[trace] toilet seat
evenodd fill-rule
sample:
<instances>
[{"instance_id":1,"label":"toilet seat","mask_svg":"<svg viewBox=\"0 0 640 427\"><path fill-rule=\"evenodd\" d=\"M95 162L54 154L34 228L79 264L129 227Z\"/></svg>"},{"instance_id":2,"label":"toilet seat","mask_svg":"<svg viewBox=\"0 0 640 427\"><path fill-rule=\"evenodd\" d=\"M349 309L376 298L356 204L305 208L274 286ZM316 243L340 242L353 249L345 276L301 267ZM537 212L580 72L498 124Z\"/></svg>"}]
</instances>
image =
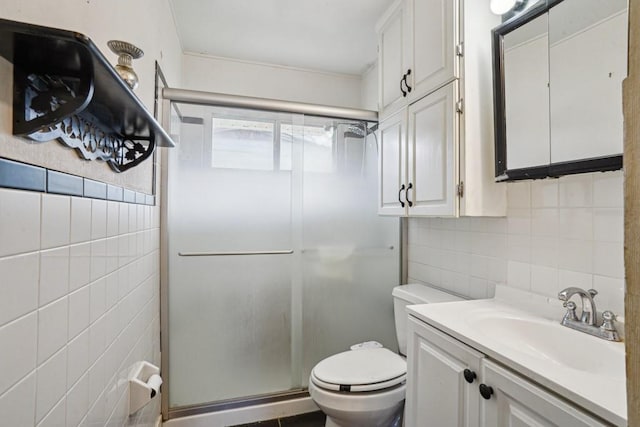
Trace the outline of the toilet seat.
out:
<instances>
[{"instance_id":1,"label":"toilet seat","mask_svg":"<svg viewBox=\"0 0 640 427\"><path fill-rule=\"evenodd\" d=\"M311 372L310 380L317 386L329 391L358 392L368 392L381 390L396 386L405 382L406 378L406 361L399 355L385 348L368 348L343 352L329 357L318 363Z\"/></svg>"}]
</instances>

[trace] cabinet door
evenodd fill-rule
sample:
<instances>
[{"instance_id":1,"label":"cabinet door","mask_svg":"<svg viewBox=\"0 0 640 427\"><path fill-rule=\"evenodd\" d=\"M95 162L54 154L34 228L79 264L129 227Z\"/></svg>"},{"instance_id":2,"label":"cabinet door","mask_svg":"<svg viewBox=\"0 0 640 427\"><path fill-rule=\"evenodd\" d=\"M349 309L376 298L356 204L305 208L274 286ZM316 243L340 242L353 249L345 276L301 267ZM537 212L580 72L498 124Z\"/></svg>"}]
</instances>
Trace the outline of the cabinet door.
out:
<instances>
[{"instance_id":1,"label":"cabinet door","mask_svg":"<svg viewBox=\"0 0 640 427\"><path fill-rule=\"evenodd\" d=\"M404 72L405 64L403 48L403 36L405 24L405 17L403 13L403 3L399 0L387 13L382 19L382 25L378 28L379 86L379 109L383 117L396 110L407 103L402 93L400 85Z\"/></svg>"},{"instance_id":2,"label":"cabinet door","mask_svg":"<svg viewBox=\"0 0 640 427\"><path fill-rule=\"evenodd\" d=\"M406 215L406 185L405 181L406 173L406 108L382 121L379 128L379 183L378 187L379 193L378 214L383 215Z\"/></svg>"},{"instance_id":3,"label":"cabinet door","mask_svg":"<svg viewBox=\"0 0 640 427\"><path fill-rule=\"evenodd\" d=\"M442 216L456 216L458 207L458 197L455 190L458 180L458 168L457 153L459 118L455 107L457 99L457 81L455 81L427 96L409 107L408 130L408 169L407 196L409 207L409 215Z\"/></svg>"},{"instance_id":4,"label":"cabinet door","mask_svg":"<svg viewBox=\"0 0 640 427\"><path fill-rule=\"evenodd\" d=\"M482 363L482 382L492 388L493 393L488 400L482 398L481 409L482 427L549 427L553 426L564 427L606 426L607 424L589 415L582 410L558 398L520 376L486 359Z\"/></svg>"},{"instance_id":5,"label":"cabinet door","mask_svg":"<svg viewBox=\"0 0 640 427\"><path fill-rule=\"evenodd\" d=\"M409 62L407 68L411 70L409 81L412 89L409 97L410 101L416 100L449 82L459 76L456 48L459 38L459 0L406 0L405 54Z\"/></svg>"},{"instance_id":6,"label":"cabinet door","mask_svg":"<svg viewBox=\"0 0 640 427\"><path fill-rule=\"evenodd\" d=\"M479 397L477 393L478 379L469 384L464 377L465 368L478 375L481 362L484 355L414 318L409 316L408 326L409 332L407 347L407 386L405 408L405 427L432 427L440 426L455 427L474 427L479 425Z\"/></svg>"}]
</instances>

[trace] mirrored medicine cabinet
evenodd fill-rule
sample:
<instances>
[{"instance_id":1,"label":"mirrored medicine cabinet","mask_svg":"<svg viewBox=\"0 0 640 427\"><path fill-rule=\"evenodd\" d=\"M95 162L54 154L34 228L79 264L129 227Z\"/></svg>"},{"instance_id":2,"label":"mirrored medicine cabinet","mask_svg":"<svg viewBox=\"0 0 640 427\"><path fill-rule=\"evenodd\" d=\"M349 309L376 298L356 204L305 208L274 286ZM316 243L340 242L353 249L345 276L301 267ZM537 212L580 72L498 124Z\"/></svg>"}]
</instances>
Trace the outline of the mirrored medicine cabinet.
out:
<instances>
[{"instance_id":1,"label":"mirrored medicine cabinet","mask_svg":"<svg viewBox=\"0 0 640 427\"><path fill-rule=\"evenodd\" d=\"M495 131L496 137L496 181L551 177L586 172L616 170L622 167L623 136L622 83L627 73L627 0L541 0L493 30Z\"/></svg>"}]
</instances>

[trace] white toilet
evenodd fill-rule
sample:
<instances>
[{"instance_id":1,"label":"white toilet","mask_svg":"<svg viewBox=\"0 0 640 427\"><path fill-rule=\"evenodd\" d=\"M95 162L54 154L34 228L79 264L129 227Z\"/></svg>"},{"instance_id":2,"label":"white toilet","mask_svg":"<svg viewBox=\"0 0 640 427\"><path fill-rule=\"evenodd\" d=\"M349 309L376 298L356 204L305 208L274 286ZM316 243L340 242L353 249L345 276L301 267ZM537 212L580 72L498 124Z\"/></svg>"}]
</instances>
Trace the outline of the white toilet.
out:
<instances>
[{"instance_id":1,"label":"white toilet","mask_svg":"<svg viewBox=\"0 0 640 427\"><path fill-rule=\"evenodd\" d=\"M358 348L331 356L319 362L312 370L309 381L309 392L313 400L326 415L326 427L396 427L401 425L405 397L406 363L405 359L407 347L407 317L405 306L413 304L434 303L460 300L460 298L427 286L416 284L396 286L393 291L395 323L400 355L387 349L366 343Z\"/></svg>"}]
</instances>

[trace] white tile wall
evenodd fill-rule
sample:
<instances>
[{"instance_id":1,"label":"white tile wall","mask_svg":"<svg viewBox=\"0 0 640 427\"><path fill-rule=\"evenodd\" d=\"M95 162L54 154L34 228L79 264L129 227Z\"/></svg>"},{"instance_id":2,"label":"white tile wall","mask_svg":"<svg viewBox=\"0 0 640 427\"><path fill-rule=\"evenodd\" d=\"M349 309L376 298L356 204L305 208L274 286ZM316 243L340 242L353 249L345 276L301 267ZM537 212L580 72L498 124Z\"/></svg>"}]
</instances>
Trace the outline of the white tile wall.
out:
<instances>
[{"instance_id":1,"label":"white tile wall","mask_svg":"<svg viewBox=\"0 0 640 427\"><path fill-rule=\"evenodd\" d=\"M552 297L565 287L574 286L598 289L599 308L610 309L619 314L624 313L623 214L623 172L618 171L569 176L556 179L517 182L508 184L508 210L506 218L462 218L458 219L414 218L409 219L409 281L430 283L460 294L476 298L492 296L495 284L500 283Z\"/></svg>"},{"instance_id":2,"label":"white tile wall","mask_svg":"<svg viewBox=\"0 0 640 427\"><path fill-rule=\"evenodd\" d=\"M71 243L76 243L89 241L91 238L91 222L92 218L91 213L91 200L83 198L73 197L71 199L71 223L74 227L70 227L70 233Z\"/></svg>"},{"instance_id":3,"label":"white tile wall","mask_svg":"<svg viewBox=\"0 0 640 427\"><path fill-rule=\"evenodd\" d=\"M4 189L0 189L0 257L10 255L34 251L40 249L40 240L41 195L37 193L30 193L20 192Z\"/></svg>"},{"instance_id":4,"label":"white tile wall","mask_svg":"<svg viewBox=\"0 0 640 427\"><path fill-rule=\"evenodd\" d=\"M3 414L3 423L8 426L32 426L34 421L35 407L36 374L34 370L33 372L23 379L2 395L0 395L0 414Z\"/></svg>"},{"instance_id":5,"label":"white tile wall","mask_svg":"<svg viewBox=\"0 0 640 427\"><path fill-rule=\"evenodd\" d=\"M0 258L0 325L6 323L34 310L38 307L39 262L39 257L37 253L22 255L10 257Z\"/></svg>"},{"instance_id":6,"label":"white tile wall","mask_svg":"<svg viewBox=\"0 0 640 427\"><path fill-rule=\"evenodd\" d=\"M71 202L69 197L47 194L42 195L42 215L41 248L51 248L70 244L70 228Z\"/></svg>"},{"instance_id":7,"label":"white tile wall","mask_svg":"<svg viewBox=\"0 0 640 427\"><path fill-rule=\"evenodd\" d=\"M135 362L143 359L159 365L159 208L5 189L0 189L0 350L0 425L23 426L138 425L154 423L159 411L159 399L132 417L128 417L128 374Z\"/></svg>"}]
</instances>

